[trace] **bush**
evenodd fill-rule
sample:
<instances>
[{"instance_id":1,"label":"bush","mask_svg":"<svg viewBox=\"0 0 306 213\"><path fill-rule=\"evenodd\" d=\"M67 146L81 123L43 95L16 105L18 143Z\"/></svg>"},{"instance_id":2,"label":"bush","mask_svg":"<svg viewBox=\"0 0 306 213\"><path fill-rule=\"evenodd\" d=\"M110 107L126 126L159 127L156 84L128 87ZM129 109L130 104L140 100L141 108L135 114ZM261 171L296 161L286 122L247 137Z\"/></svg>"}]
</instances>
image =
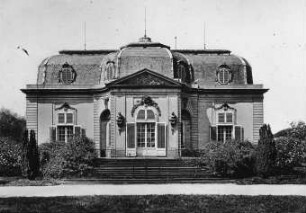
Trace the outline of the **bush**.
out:
<instances>
[{"instance_id":1,"label":"bush","mask_svg":"<svg viewBox=\"0 0 306 213\"><path fill-rule=\"evenodd\" d=\"M2 137L1 139L0 137L0 176L17 176L21 175L21 157L22 149L21 144L11 139Z\"/></svg>"},{"instance_id":2,"label":"bush","mask_svg":"<svg viewBox=\"0 0 306 213\"><path fill-rule=\"evenodd\" d=\"M67 143L55 142L41 144L39 148L40 152L40 162L42 169L42 173L45 178L59 178L73 176L84 176L88 175L93 166L93 160L97 157L95 150L93 141L85 137L77 137Z\"/></svg>"},{"instance_id":3,"label":"bush","mask_svg":"<svg viewBox=\"0 0 306 213\"><path fill-rule=\"evenodd\" d=\"M209 168L215 175L225 177L229 176L234 177L246 177L254 175L254 148L250 142L243 142L232 140L225 143L221 142L212 142L207 144L204 150L200 154L200 156L197 162L199 166L205 166Z\"/></svg>"},{"instance_id":4,"label":"bush","mask_svg":"<svg viewBox=\"0 0 306 213\"><path fill-rule=\"evenodd\" d=\"M269 125L264 124L259 130L260 136L256 152L256 170L258 175L264 177L268 176L274 173L276 158L277 153L274 139Z\"/></svg>"},{"instance_id":5,"label":"bush","mask_svg":"<svg viewBox=\"0 0 306 213\"><path fill-rule=\"evenodd\" d=\"M291 123L291 127L287 129L282 130L275 134L277 137L275 140L276 144L277 154L276 161L276 165L279 171L284 172L291 172L293 168L297 166L301 166L302 163L306 163L306 126L304 122L300 122L296 123Z\"/></svg>"}]
</instances>

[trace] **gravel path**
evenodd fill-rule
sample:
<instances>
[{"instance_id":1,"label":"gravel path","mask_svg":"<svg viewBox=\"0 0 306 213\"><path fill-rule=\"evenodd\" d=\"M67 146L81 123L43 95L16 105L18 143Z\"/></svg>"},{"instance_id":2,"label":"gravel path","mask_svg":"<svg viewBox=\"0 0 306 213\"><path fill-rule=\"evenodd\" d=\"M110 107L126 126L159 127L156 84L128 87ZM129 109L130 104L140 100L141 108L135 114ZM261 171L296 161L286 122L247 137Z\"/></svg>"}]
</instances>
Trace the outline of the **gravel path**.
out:
<instances>
[{"instance_id":1,"label":"gravel path","mask_svg":"<svg viewBox=\"0 0 306 213\"><path fill-rule=\"evenodd\" d=\"M40 197L63 196L110 195L148 195L153 194L157 195L168 194L184 194L189 195L193 194L212 195L218 194L219 195L253 195L251 196L260 195L295 195L306 196L306 185L247 185L225 184L151 184L120 185L100 184L98 185L67 185L45 186L8 186L0 187L0 197L34 197L38 196Z\"/></svg>"}]
</instances>

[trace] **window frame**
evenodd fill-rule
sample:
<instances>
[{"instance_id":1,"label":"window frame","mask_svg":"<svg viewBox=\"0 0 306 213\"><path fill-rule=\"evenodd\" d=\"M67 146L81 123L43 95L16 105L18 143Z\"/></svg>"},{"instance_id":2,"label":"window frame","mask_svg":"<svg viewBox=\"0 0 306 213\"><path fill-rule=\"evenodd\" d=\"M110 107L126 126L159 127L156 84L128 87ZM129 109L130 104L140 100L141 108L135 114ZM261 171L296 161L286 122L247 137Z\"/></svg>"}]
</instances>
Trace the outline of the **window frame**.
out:
<instances>
[{"instance_id":1,"label":"window frame","mask_svg":"<svg viewBox=\"0 0 306 213\"><path fill-rule=\"evenodd\" d=\"M225 65L222 65L217 68L216 75L216 80L219 84L223 85L227 85L228 84L232 81L233 75L231 70L228 66L224 64ZM225 78L226 75L226 80Z\"/></svg>"},{"instance_id":2,"label":"window frame","mask_svg":"<svg viewBox=\"0 0 306 213\"><path fill-rule=\"evenodd\" d=\"M55 109L55 113L54 115L55 125L51 125L53 126L51 127L55 129L55 137L56 141L63 142L67 143L76 134L76 128L80 128L80 132L78 133L81 137L82 133L82 129L80 125L77 125L77 111L76 109L69 106L69 104L65 103L60 107ZM59 135L61 130L64 134L64 139ZM61 119L60 116L64 116ZM68 117L71 116L70 118Z\"/></svg>"},{"instance_id":3,"label":"window frame","mask_svg":"<svg viewBox=\"0 0 306 213\"><path fill-rule=\"evenodd\" d=\"M156 149L157 147L157 131L158 115L156 111L153 107L148 106L146 107L140 107L136 110L135 115L135 138L136 148L142 148L151 149L149 148ZM149 124L154 124L154 146L148 146L149 143L152 144L152 142L148 142L148 128ZM138 135L138 129L139 125L144 125L145 130L144 131L144 142L144 146L139 146ZM145 118L143 119L138 119L138 113L143 110L144 110L145 114ZM152 111L154 115L154 119L149 119L148 116L148 111Z\"/></svg>"}]
</instances>

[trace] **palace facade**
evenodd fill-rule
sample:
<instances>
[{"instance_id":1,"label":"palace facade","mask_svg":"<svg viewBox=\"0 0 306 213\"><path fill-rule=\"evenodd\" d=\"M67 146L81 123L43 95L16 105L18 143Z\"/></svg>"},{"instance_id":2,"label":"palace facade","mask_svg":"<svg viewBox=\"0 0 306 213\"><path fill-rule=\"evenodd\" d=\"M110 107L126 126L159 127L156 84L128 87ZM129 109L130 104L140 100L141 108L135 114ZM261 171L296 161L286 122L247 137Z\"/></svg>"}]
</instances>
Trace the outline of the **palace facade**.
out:
<instances>
[{"instance_id":1,"label":"palace facade","mask_svg":"<svg viewBox=\"0 0 306 213\"><path fill-rule=\"evenodd\" d=\"M57 141L67 142L75 135L85 135L93 140L101 157L162 157L175 158L181 156L184 150L196 150L204 148L209 141L246 140L257 143L259 136L259 129L263 123L263 104L264 94L267 90L261 85L253 84L252 68L245 58L233 54L228 50L194 49L171 50L169 46L156 42L145 36L141 38L139 42L131 43L116 50L68 50L60 51L58 55L48 57L38 66L37 82L26 86L22 91L26 94L26 112L27 128L35 131L38 143Z\"/></svg>"}]
</instances>

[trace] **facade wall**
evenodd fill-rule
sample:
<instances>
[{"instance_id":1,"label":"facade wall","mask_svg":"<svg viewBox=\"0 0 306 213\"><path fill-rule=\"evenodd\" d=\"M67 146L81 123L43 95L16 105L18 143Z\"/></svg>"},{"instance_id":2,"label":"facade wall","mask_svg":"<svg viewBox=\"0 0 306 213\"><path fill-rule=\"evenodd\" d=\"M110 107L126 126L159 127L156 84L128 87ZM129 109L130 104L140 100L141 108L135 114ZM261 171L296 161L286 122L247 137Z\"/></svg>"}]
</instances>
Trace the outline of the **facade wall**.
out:
<instances>
[{"instance_id":1,"label":"facade wall","mask_svg":"<svg viewBox=\"0 0 306 213\"><path fill-rule=\"evenodd\" d=\"M210 95L200 95L198 105L198 120L197 118L198 126L198 137L199 149L204 148L205 144L211 140L210 131L210 126L215 125L216 123L216 119L215 108L220 106L225 103L228 103L228 105L236 110L235 117L236 122L234 123L237 125L241 125L243 128L244 136L244 140L247 140L253 143L257 143L259 135L258 131L260 127L263 123L262 105L262 101L253 102L255 101L252 97L244 95L226 95L222 96ZM257 98L256 100L261 100Z\"/></svg>"},{"instance_id":2,"label":"facade wall","mask_svg":"<svg viewBox=\"0 0 306 213\"><path fill-rule=\"evenodd\" d=\"M264 121L263 112L263 97L255 98L253 100L253 140L257 143L259 139L259 130L262 125Z\"/></svg>"},{"instance_id":3,"label":"facade wall","mask_svg":"<svg viewBox=\"0 0 306 213\"><path fill-rule=\"evenodd\" d=\"M27 97L26 102L26 125L28 130L33 130L37 133L37 116L38 118L37 109L37 98L33 97ZM37 134L36 135L36 141L37 139Z\"/></svg>"},{"instance_id":4,"label":"facade wall","mask_svg":"<svg viewBox=\"0 0 306 213\"><path fill-rule=\"evenodd\" d=\"M50 142L51 138L50 128L56 125L57 119L56 111L55 109L62 106L65 102L69 104L69 106L75 108L77 112L75 118L75 125L81 125L84 129L87 137L94 139L94 110L93 101L91 97L72 97L74 98L62 97L61 99L60 95L56 97L40 97L37 99L27 98L27 114L26 112L27 120L27 127L29 130L33 129L36 133L37 140L39 144L47 142ZM37 101L38 99L38 105L36 101Z\"/></svg>"}]
</instances>

